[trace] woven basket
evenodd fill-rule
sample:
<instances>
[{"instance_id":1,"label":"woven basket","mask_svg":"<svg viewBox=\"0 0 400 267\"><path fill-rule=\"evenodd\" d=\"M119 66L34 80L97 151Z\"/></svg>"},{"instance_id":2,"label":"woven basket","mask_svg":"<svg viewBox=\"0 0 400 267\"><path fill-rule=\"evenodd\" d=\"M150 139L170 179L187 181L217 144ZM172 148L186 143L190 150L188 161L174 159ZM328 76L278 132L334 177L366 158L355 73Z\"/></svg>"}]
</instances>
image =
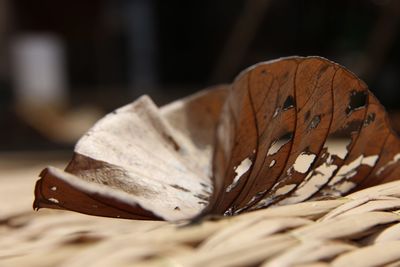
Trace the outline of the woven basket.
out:
<instances>
[{"instance_id":1,"label":"woven basket","mask_svg":"<svg viewBox=\"0 0 400 267\"><path fill-rule=\"evenodd\" d=\"M261 210L234 217L208 218L196 224L190 225L185 222L178 224L155 221L133 221L86 216L70 212L46 210L38 212L19 210L16 201L14 212L5 212L0 209L0 266L97 266L270 266L384 266L400 266L400 181L366 189L339 199L303 203ZM0 180L2 207L12 203L3 198L9 195L26 195L31 186L26 180L14 179L14 191L3 185L10 184L10 180ZM32 201L30 196L26 200Z\"/></svg>"}]
</instances>

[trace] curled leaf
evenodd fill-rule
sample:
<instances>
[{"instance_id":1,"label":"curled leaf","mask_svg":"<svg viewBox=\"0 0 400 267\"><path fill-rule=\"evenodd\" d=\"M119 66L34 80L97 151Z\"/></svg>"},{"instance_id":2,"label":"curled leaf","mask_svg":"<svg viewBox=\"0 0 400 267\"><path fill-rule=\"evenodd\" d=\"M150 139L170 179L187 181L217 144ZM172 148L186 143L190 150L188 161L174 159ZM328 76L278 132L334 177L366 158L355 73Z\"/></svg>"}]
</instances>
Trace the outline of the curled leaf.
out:
<instances>
[{"instance_id":1,"label":"curled leaf","mask_svg":"<svg viewBox=\"0 0 400 267\"><path fill-rule=\"evenodd\" d=\"M226 94L226 90L223 86L170 104L160 109L145 95L133 103L118 109L101 120L80 139L76 146L73 158L64 171L49 167L43 171L35 189L34 208L61 208L94 215L135 219L154 219L177 220L191 218L199 213L207 204L212 191L211 174L211 163L214 132Z\"/></svg>"},{"instance_id":2,"label":"curled leaf","mask_svg":"<svg viewBox=\"0 0 400 267\"><path fill-rule=\"evenodd\" d=\"M363 82L345 68L320 57L291 57L256 65L242 72L231 85L203 92L158 109L147 96L108 115L96 124L76 145L74 156L65 171L49 168L44 171L36 186L34 207L62 208L94 215L138 219L158 219L173 220L188 219L209 213L230 215L274 205L283 205L314 199L337 197L364 187L394 180L400 177L400 141L389 125L385 111Z\"/></svg>"},{"instance_id":3,"label":"curled leaf","mask_svg":"<svg viewBox=\"0 0 400 267\"><path fill-rule=\"evenodd\" d=\"M222 113L217 136L217 144L214 161L215 192L210 208L212 212L234 214L249 210L304 201L312 198L335 197L364 186L377 184L399 178L400 141L390 127L385 111L363 82L346 69L325 59L316 57L304 58L295 57L259 64L243 72L233 84ZM237 169L246 161L251 161L245 172L241 173ZM341 142L336 141L338 137L342 138Z\"/></svg>"}]
</instances>

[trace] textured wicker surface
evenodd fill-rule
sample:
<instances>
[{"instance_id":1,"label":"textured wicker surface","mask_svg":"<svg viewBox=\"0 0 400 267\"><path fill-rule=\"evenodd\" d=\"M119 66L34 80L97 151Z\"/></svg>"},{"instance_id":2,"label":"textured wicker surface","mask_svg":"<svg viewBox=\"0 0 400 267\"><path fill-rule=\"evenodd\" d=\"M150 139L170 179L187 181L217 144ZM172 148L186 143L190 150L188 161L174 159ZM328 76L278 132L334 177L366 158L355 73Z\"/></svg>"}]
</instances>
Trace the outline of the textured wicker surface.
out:
<instances>
[{"instance_id":1,"label":"textured wicker surface","mask_svg":"<svg viewBox=\"0 0 400 267\"><path fill-rule=\"evenodd\" d=\"M164 222L120 220L87 216L70 212L46 210L35 212L31 211L33 185L38 170L42 165L20 169L16 168L2 169L0 179L0 266L197 266L327 266L331 264L335 266L400 266L400 181L367 189L337 200L310 202L258 211L234 217L222 218L212 218L192 226L175 225Z\"/></svg>"}]
</instances>

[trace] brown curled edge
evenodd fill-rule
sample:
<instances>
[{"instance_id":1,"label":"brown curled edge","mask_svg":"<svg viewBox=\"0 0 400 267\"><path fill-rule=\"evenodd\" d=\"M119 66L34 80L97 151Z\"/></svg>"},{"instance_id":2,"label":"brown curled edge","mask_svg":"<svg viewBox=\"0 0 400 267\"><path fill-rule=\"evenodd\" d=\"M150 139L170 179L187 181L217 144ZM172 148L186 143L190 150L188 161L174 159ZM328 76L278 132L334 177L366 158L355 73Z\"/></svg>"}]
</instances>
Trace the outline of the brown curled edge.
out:
<instances>
[{"instance_id":1,"label":"brown curled edge","mask_svg":"<svg viewBox=\"0 0 400 267\"><path fill-rule=\"evenodd\" d=\"M69 175L66 173L61 173L55 168L50 167L43 170L40 174L41 179L37 181L35 188L35 199L32 207L36 210L42 208L46 208L68 210L74 211L90 215L106 217L143 220L160 220L162 219L151 212L141 208L138 204L134 203L130 205L126 202L121 201L107 193L105 189L93 183L90 188L82 186L82 181L70 175L66 181L65 177ZM128 194L121 192L115 192L126 198Z\"/></svg>"}]
</instances>

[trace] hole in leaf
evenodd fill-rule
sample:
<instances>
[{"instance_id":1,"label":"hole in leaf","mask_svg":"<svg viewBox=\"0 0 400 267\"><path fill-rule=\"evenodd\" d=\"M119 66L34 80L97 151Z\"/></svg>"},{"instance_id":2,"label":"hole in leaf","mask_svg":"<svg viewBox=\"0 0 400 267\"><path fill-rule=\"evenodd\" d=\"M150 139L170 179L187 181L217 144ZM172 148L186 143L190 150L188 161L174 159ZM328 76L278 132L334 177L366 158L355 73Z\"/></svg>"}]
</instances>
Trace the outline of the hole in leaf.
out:
<instances>
[{"instance_id":1,"label":"hole in leaf","mask_svg":"<svg viewBox=\"0 0 400 267\"><path fill-rule=\"evenodd\" d=\"M293 97L294 96L288 96L285 101L283 105L283 111L287 110L291 108L295 107L295 101Z\"/></svg>"},{"instance_id":2,"label":"hole in leaf","mask_svg":"<svg viewBox=\"0 0 400 267\"><path fill-rule=\"evenodd\" d=\"M310 169L312 164L316 158L316 156L315 154L311 154L304 152L302 152L297 158L293 166L294 170L300 173L305 173Z\"/></svg>"},{"instance_id":3,"label":"hole in leaf","mask_svg":"<svg viewBox=\"0 0 400 267\"><path fill-rule=\"evenodd\" d=\"M314 116L312 120L308 126L307 130L309 131L316 128L318 126L321 121L321 115L318 115Z\"/></svg>"},{"instance_id":4,"label":"hole in leaf","mask_svg":"<svg viewBox=\"0 0 400 267\"><path fill-rule=\"evenodd\" d=\"M364 126L368 126L369 125L373 122L375 121L376 114L375 113L372 113L368 114L368 115L364 122Z\"/></svg>"},{"instance_id":5,"label":"hole in leaf","mask_svg":"<svg viewBox=\"0 0 400 267\"><path fill-rule=\"evenodd\" d=\"M348 152L348 147L350 144L352 140L351 138L344 139L328 138L324 145L324 147L327 151L328 155L332 156L336 156L342 159L343 159L347 156Z\"/></svg>"},{"instance_id":6,"label":"hole in leaf","mask_svg":"<svg viewBox=\"0 0 400 267\"><path fill-rule=\"evenodd\" d=\"M357 110L365 107L367 102L368 96L368 95L367 91L355 91L355 90L350 93L350 99L349 104L346 110L346 114L349 115L353 112Z\"/></svg>"},{"instance_id":7,"label":"hole in leaf","mask_svg":"<svg viewBox=\"0 0 400 267\"><path fill-rule=\"evenodd\" d=\"M273 117L273 118L277 117L281 109L279 108L281 107L277 107L274 112Z\"/></svg>"},{"instance_id":8,"label":"hole in leaf","mask_svg":"<svg viewBox=\"0 0 400 267\"><path fill-rule=\"evenodd\" d=\"M237 186L239 182L241 177L249 170L252 164L252 160L251 162L250 158L245 158L240 164L234 168L236 174L233 180L232 184L231 184L226 188L226 192L229 192Z\"/></svg>"},{"instance_id":9,"label":"hole in leaf","mask_svg":"<svg viewBox=\"0 0 400 267\"><path fill-rule=\"evenodd\" d=\"M272 144L269 149L267 153L267 156L273 155L277 153L283 146L292 140L293 134L292 132L288 133L287 133L280 137L279 139L272 143Z\"/></svg>"}]
</instances>

